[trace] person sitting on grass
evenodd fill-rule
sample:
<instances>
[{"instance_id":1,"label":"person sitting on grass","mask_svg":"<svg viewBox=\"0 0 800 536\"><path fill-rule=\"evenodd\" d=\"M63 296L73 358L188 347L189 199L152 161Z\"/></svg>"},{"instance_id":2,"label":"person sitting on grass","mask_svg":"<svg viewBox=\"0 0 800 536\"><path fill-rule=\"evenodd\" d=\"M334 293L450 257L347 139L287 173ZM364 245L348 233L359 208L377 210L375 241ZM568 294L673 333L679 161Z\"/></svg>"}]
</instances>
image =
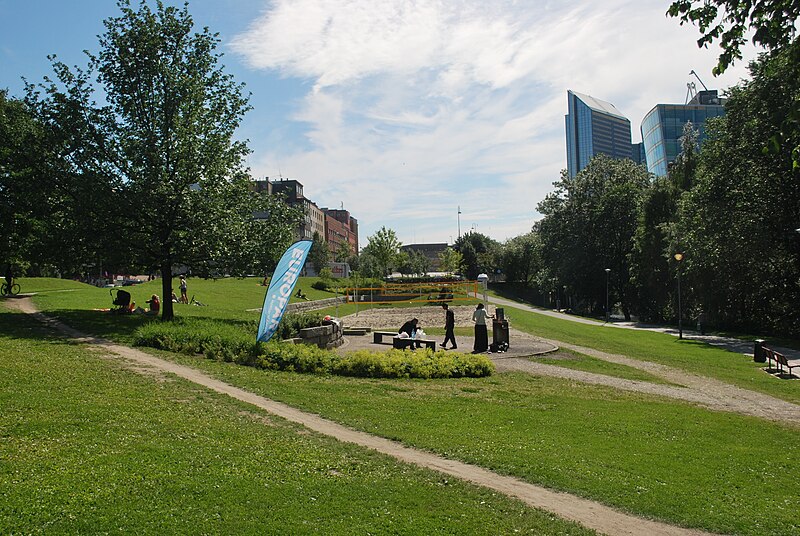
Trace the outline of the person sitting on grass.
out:
<instances>
[{"instance_id":1,"label":"person sitting on grass","mask_svg":"<svg viewBox=\"0 0 800 536\"><path fill-rule=\"evenodd\" d=\"M150 304L150 308L145 311L145 315L146 314L154 316L158 315L160 308L160 299L156 294L152 294L151 299L146 301L146 303Z\"/></svg>"},{"instance_id":2,"label":"person sitting on grass","mask_svg":"<svg viewBox=\"0 0 800 536\"><path fill-rule=\"evenodd\" d=\"M301 288L298 287L297 291L296 296L297 297L304 300L308 301L308 299L306 295L302 292Z\"/></svg>"}]
</instances>

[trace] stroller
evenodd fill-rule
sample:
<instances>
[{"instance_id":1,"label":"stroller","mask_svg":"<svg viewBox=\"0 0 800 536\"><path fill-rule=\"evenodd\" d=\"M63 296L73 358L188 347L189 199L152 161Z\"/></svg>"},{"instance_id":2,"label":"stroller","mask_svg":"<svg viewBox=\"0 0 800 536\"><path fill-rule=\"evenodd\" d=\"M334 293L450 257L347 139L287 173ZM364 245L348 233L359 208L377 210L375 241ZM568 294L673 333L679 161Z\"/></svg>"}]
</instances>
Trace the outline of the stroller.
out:
<instances>
[{"instance_id":1,"label":"stroller","mask_svg":"<svg viewBox=\"0 0 800 536\"><path fill-rule=\"evenodd\" d=\"M111 310L111 312L118 313L126 313L130 312L131 294L125 290L119 289L110 289L109 291L113 301L112 302L113 305L117 306L117 308ZM114 293L116 290L116 296Z\"/></svg>"}]
</instances>

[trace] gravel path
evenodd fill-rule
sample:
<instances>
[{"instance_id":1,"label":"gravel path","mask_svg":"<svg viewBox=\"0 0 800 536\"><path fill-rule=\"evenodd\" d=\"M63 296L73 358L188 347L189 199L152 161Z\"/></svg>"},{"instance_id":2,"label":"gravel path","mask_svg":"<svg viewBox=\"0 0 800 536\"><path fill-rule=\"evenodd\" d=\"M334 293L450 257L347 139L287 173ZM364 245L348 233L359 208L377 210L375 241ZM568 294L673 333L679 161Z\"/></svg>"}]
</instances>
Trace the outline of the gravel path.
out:
<instances>
[{"instance_id":1,"label":"gravel path","mask_svg":"<svg viewBox=\"0 0 800 536\"><path fill-rule=\"evenodd\" d=\"M85 335L36 311L29 299L7 300L14 308L34 316L39 320L89 348L117 356L145 371L170 373L207 388L253 405L321 434L377 451L402 461L435 470L518 499L530 506L542 509L608 535L640 535L644 536L695 535L711 534L702 531L678 527L626 514L599 503L570 494L557 492L510 477L495 473L481 467L447 459L430 453L406 447L396 442L351 429L334 422L243 390L213 378L195 369L160 359L139 350Z\"/></svg>"}]
</instances>

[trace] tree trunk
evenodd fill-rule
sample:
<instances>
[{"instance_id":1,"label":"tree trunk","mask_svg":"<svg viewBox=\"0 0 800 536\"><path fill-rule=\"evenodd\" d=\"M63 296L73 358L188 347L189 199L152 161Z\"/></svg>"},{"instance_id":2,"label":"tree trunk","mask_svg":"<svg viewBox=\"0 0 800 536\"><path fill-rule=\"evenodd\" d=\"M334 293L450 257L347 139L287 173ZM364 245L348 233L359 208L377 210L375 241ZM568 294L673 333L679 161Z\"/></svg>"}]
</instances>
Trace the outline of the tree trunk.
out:
<instances>
[{"instance_id":1,"label":"tree trunk","mask_svg":"<svg viewBox=\"0 0 800 536\"><path fill-rule=\"evenodd\" d=\"M172 270L171 263L165 262L161 264L162 286L162 299L161 303L162 307L162 312L161 321L171 321L174 317L174 313L172 297Z\"/></svg>"}]
</instances>

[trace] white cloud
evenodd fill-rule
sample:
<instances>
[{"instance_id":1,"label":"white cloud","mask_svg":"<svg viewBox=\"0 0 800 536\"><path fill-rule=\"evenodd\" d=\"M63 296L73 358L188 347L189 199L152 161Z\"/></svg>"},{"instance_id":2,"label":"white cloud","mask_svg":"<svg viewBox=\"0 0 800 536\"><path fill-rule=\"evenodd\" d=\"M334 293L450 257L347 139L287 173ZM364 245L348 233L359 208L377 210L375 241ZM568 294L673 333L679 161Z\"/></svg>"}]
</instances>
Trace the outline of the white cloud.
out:
<instances>
[{"instance_id":1,"label":"white cloud","mask_svg":"<svg viewBox=\"0 0 800 536\"><path fill-rule=\"evenodd\" d=\"M643 115L658 102L683 102L690 70L695 69L710 87L725 88L744 75L744 63L716 81L710 74L718 52L696 49L697 28L682 27L664 15L667 4L653 1L611 0L601 3L444 0L392 0L277 0L229 45L252 67L309 81L312 88L290 121L302 123L311 149L284 153L280 146L259 149L250 162L256 175L277 176L276 161L284 173L305 183L305 192L321 205L339 206L340 201L361 221L361 241L383 225L396 229L402 241L445 241L457 234L456 209L462 207L462 231L472 226L500 240L529 230L535 218L535 208L565 165L563 119L568 88L612 102L631 119L635 142Z\"/></svg>"}]
</instances>

